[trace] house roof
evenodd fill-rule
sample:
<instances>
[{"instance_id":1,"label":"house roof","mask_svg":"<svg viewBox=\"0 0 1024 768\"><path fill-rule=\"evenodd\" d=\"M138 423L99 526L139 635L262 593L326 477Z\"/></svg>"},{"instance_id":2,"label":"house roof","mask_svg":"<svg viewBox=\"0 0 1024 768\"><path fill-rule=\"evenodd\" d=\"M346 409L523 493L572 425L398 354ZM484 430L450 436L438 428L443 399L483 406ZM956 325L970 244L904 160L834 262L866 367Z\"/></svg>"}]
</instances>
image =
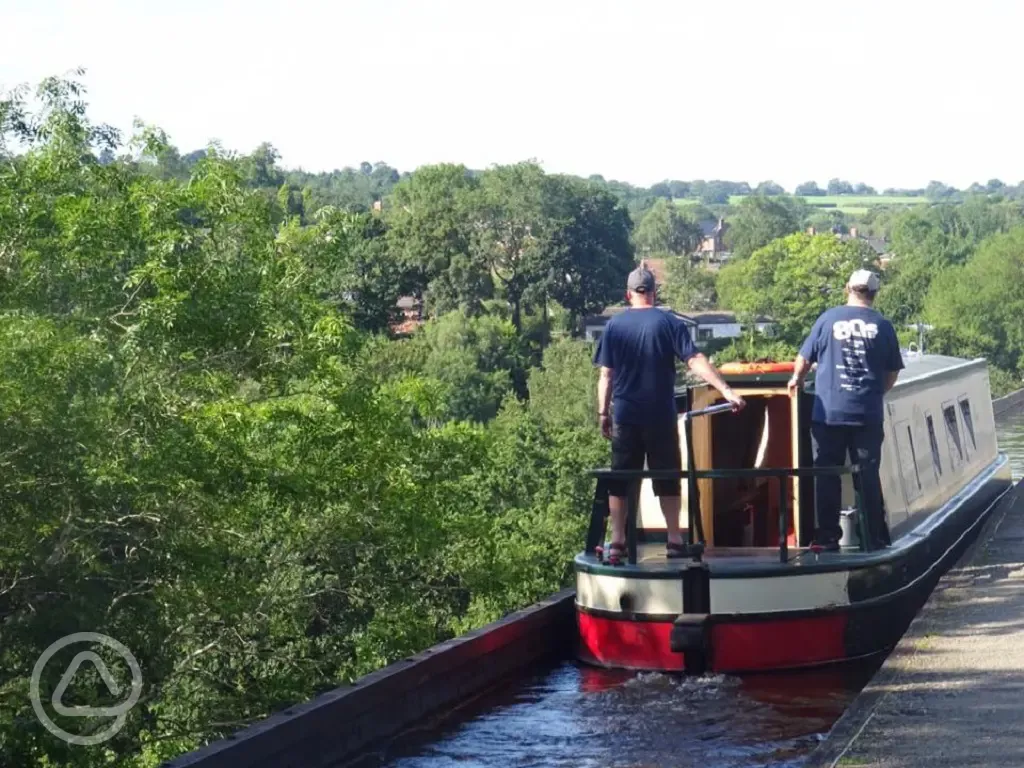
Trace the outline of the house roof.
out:
<instances>
[{"instance_id":1,"label":"house roof","mask_svg":"<svg viewBox=\"0 0 1024 768\"><path fill-rule=\"evenodd\" d=\"M699 226L704 237L709 237L715 234L719 227L719 219L706 219L699 222L698 226Z\"/></svg>"},{"instance_id":2,"label":"house roof","mask_svg":"<svg viewBox=\"0 0 1024 768\"><path fill-rule=\"evenodd\" d=\"M419 301L416 297L410 296L401 296L396 303L397 307L401 309L413 309L419 307Z\"/></svg>"},{"instance_id":3,"label":"house roof","mask_svg":"<svg viewBox=\"0 0 1024 768\"><path fill-rule=\"evenodd\" d=\"M694 320L698 324L702 325L725 324L734 324L740 322L735 313L727 311L701 311L699 312L686 312L685 315ZM761 323L768 323L773 322L770 318L763 316L757 316L754 322Z\"/></svg>"},{"instance_id":4,"label":"house roof","mask_svg":"<svg viewBox=\"0 0 1024 768\"><path fill-rule=\"evenodd\" d=\"M874 237L863 238L867 244L875 250L877 254L882 255L888 253L888 244L884 238Z\"/></svg>"},{"instance_id":5,"label":"house roof","mask_svg":"<svg viewBox=\"0 0 1024 768\"><path fill-rule=\"evenodd\" d=\"M721 312L707 311L705 312L688 312L687 315L699 324L732 324L738 322L734 313L728 312Z\"/></svg>"}]
</instances>

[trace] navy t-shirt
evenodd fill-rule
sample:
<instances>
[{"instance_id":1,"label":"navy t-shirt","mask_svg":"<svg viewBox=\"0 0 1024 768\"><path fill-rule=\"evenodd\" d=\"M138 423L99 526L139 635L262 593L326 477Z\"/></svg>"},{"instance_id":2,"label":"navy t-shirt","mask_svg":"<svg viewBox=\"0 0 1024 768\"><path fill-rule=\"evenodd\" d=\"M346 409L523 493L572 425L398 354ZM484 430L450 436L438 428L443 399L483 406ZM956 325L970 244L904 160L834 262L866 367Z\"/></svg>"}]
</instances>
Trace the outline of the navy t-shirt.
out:
<instances>
[{"instance_id":1,"label":"navy t-shirt","mask_svg":"<svg viewBox=\"0 0 1024 768\"><path fill-rule=\"evenodd\" d=\"M800 350L800 355L811 363L818 362L814 381L815 399L812 415L813 421L836 425L856 425L881 424L884 420L883 396L886 373L903 369L904 365L896 333L891 323L874 309L846 305L829 309L819 317Z\"/></svg>"},{"instance_id":2,"label":"navy t-shirt","mask_svg":"<svg viewBox=\"0 0 1024 768\"><path fill-rule=\"evenodd\" d=\"M614 421L620 424L655 425L669 419L674 421L677 416L674 397L676 373L675 358L687 361L698 352L682 319L672 313L655 308L635 309L631 308L609 320L598 343L594 358L595 365L611 368L613 372L612 404Z\"/></svg>"}]
</instances>

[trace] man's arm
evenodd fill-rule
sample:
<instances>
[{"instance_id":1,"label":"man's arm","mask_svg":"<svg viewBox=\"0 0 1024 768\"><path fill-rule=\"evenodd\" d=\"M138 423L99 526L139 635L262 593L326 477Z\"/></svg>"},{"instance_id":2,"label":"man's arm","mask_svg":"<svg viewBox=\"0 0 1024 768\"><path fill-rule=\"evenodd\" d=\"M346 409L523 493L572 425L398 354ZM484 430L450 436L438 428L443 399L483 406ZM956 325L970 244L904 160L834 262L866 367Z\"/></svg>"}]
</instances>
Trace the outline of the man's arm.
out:
<instances>
[{"instance_id":1,"label":"man's arm","mask_svg":"<svg viewBox=\"0 0 1024 768\"><path fill-rule=\"evenodd\" d=\"M794 361L794 372L787 385L791 394L802 386L808 373L818 356L816 345L822 323L822 316L818 317Z\"/></svg>"},{"instance_id":2,"label":"man's arm","mask_svg":"<svg viewBox=\"0 0 1024 768\"><path fill-rule=\"evenodd\" d=\"M614 370L603 365L600 369L597 391L597 401L599 422L603 436L607 438L611 438L611 421L609 409L614 377Z\"/></svg>"},{"instance_id":3,"label":"man's arm","mask_svg":"<svg viewBox=\"0 0 1024 768\"><path fill-rule=\"evenodd\" d=\"M702 353L696 353L688 358L686 362L690 370L699 376L706 382L717 390L724 398L735 406L737 410L742 409L745 405L745 401L730 388L721 377L718 371Z\"/></svg>"},{"instance_id":4,"label":"man's arm","mask_svg":"<svg viewBox=\"0 0 1024 768\"><path fill-rule=\"evenodd\" d=\"M728 387L716 369L704 355L699 352L690 335L688 329L683 321L677 319L674 331L674 349L677 356L686 363L689 369L718 391L726 400L733 404L735 410L741 410L745 405L745 401Z\"/></svg>"},{"instance_id":5,"label":"man's arm","mask_svg":"<svg viewBox=\"0 0 1024 768\"><path fill-rule=\"evenodd\" d=\"M792 386L801 386L803 383L811 367L811 363L801 354L797 354L794 364L794 370L790 384Z\"/></svg>"},{"instance_id":6,"label":"man's arm","mask_svg":"<svg viewBox=\"0 0 1024 768\"><path fill-rule=\"evenodd\" d=\"M887 393L895 384L899 375L899 371L898 370L894 371L887 371L884 386L884 393Z\"/></svg>"},{"instance_id":7,"label":"man's arm","mask_svg":"<svg viewBox=\"0 0 1024 768\"><path fill-rule=\"evenodd\" d=\"M612 369L603 365L600 370L597 393L597 397L598 415L607 415L609 411L610 401L610 397L612 389L614 373Z\"/></svg>"}]
</instances>

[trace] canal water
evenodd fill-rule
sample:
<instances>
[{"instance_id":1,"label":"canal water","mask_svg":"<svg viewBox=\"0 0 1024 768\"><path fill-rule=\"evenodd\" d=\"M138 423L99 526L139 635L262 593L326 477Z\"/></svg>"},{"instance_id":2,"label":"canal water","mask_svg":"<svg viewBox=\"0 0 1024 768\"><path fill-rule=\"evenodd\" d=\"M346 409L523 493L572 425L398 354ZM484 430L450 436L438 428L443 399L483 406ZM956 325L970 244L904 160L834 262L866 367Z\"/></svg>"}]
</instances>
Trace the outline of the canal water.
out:
<instances>
[{"instance_id":1,"label":"canal water","mask_svg":"<svg viewBox=\"0 0 1024 768\"><path fill-rule=\"evenodd\" d=\"M884 660L880 657L868 662L797 673L686 678L655 673L634 673L594 669L567 660L484 696L439 721L402 737L380 754L369 756L360 768L456 768L484 767L663 768L679 766L796 768L802 762ZM1024 476L1024 412L1002 419L998 425L1000 448L1010 455L1016 479Z\"/></svg>"}]
</instances>

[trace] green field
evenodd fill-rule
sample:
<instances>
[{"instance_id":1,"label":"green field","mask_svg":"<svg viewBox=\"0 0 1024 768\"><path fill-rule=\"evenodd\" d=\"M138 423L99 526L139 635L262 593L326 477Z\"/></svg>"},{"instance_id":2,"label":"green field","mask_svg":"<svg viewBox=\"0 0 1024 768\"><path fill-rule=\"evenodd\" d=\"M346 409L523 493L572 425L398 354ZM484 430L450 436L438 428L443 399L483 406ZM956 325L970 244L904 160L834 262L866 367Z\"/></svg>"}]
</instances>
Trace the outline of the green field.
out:
<instances>
[{"instance_id":1,"label":"green field","mask_svg":"<svg viewBox=\"0 0 1024 768\"><path fill-rule=\"evenodd\" d=\"M828 209L836 209L847 213L856 214L865 213L870 207L885 206L910 206L926 204L930 201L926 197L871 195L842 195L838 196L803 197L807 204L813 207ZM730 203L734 205L738 203L741 198L735 197L730 199Z\"/></svg>"},{"instance_id":2,"label":"green field","mask_svg":"<svg viewBox=\"0 0 1024 768\"><path fill-rule=\"evenodd\" d=\"M926 197L871 195L841 195L837 196L809 196L801 198L810 206L827 210L837 210L851 214L865 214L869 208L880 206L909 206L926 204L930 201ZM675 199L678 205L692 205L700 202L696 199ZM731 196L730 205L738 205L742 200L744 196Z\"/></svg>"}]
</instances>

